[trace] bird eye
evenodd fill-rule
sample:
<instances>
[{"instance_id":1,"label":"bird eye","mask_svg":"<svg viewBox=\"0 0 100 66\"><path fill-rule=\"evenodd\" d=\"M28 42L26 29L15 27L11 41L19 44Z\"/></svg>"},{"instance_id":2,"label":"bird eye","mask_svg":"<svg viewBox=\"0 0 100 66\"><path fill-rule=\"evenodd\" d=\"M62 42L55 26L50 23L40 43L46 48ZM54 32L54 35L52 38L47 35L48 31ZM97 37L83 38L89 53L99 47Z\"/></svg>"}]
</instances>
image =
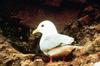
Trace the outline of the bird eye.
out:
<instances>
[{"instance_id":1,"label":"bird eye","mask_svg":"<svg viewBox=\"0 0 100 66\"><path fill-rule=\"evenodd\" d=\"M44 25L41 25L41 27L44 27Z\"/></svg>"}]
</instances>

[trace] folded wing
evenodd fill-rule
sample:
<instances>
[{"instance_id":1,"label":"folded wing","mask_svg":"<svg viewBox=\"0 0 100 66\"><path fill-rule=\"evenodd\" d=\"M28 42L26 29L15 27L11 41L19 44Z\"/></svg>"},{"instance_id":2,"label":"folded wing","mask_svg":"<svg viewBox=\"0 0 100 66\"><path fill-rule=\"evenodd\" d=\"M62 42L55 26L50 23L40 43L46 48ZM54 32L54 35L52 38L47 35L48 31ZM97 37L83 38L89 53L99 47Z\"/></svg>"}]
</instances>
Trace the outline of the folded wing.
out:
<instances>
[{"instance_id":1,"label":"folded wing","mask_svg":"<svg viewBox=\"0 0 100 66\"><path fill-rule=\"evenodd\" d=\"M42 51L46 51L54 48L58 46L62 45L62 46L70 44L74 41L74 38L71 37L66 35L58 34L53 34L55 35L51 35L46 37L45 38L42 42L41 44L40 42L40 48Z\"/></svg>"}]
</instances>

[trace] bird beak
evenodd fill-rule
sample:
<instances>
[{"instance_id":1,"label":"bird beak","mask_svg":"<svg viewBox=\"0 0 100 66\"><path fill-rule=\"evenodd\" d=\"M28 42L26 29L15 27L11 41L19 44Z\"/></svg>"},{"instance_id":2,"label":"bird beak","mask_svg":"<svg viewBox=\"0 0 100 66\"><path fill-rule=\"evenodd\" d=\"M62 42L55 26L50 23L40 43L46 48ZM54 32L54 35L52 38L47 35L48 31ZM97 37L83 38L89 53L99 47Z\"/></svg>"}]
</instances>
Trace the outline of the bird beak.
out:
<instances>
[{"instance_id":1,"label":"bird beak","mask_svg":"<svg viewBox=\"0 0 100 66\"><path fill-rule=\"evenodd\" d=\"M35 33L39 32L39 29L34 29L36 30L33 30L32 34L34 35Z\"/></svg>"}]
</instances>

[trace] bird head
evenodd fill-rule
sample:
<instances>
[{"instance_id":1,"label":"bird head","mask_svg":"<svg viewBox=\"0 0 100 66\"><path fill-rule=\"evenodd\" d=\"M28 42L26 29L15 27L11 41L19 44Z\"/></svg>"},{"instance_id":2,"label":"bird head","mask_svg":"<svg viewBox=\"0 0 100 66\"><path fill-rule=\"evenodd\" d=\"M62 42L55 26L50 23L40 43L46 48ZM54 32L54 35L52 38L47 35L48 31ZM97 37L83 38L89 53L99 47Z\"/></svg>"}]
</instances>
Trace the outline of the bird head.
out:
<instances>
[{"instance_id":1,"label":"bird head","mask_svg":"<svg viewBox=\"0 0 100 66\"><path fill-rule=\"evenodd\" d=\"M31 33L34 34L38 32L42 33L44 35L48 35L57 33L56 27L55 26L51 21L47 20L43 21L38 25L38 27Z\"/></svg>"}]
</instances>

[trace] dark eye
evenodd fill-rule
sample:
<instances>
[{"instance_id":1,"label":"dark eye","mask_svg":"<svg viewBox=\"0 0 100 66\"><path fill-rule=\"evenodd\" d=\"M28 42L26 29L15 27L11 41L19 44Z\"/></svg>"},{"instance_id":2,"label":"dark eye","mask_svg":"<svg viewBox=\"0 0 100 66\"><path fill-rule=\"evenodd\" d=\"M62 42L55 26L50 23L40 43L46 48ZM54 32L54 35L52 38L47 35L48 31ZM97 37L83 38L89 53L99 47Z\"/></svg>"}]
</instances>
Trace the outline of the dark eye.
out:
<instances>
[{"instance_id":1,"label":"dark eye","mask_svg":"<svg viewBox=\"0 0 100 66\"><path fill-rule=\"evenodd\" d=\"M44 25L41 25L41 27L44 27Z\"/></svg>"}]
</instances>

